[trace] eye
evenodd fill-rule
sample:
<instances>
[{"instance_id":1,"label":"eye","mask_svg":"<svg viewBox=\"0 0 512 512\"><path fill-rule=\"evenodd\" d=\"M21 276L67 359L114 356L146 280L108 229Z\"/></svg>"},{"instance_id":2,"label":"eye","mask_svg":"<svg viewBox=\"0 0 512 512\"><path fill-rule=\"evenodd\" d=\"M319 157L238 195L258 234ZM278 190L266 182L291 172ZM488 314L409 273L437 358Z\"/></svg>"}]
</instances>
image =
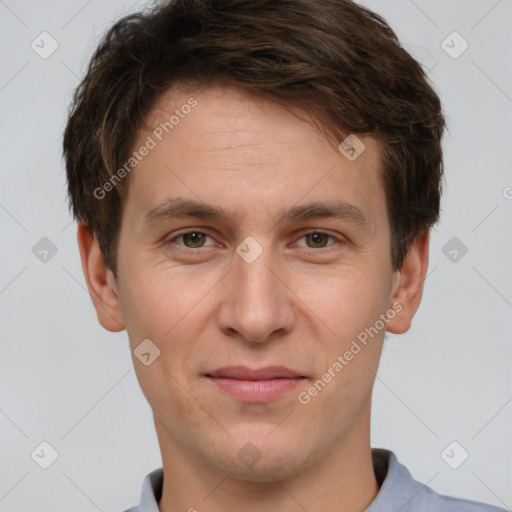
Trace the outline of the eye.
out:
<instances>
[{"instance_id":1,"label":"eye","mask_svg":"<svg viewBox=\"0 0 512 512\"><path fill-rule=\"evenodd\" d=\"M212 238L202 232L198 231L190 231L188 232L182 233L169 240L168 243L174 242L179 239L182 239L184 242L184 247L191 248L191 249L204 247L204 243L206 238ZM183 246L181 243L177 245Z\"/></svg>"},{"instance_id":2,"label":"eye","mask_svg":"<svg viewBox=\"0 0 512 512\"><path fill-rule=\"evenodd\" d=\"M329 238L337 242L341 242L341 240L333 236L323 232L317 231L313 231L305 234L300 238L306 240L307 247L315 249L318 248L323 248L327 246L327 242ZM313 245L308 245L311 243Z\"/></svg>"}]
</instances>

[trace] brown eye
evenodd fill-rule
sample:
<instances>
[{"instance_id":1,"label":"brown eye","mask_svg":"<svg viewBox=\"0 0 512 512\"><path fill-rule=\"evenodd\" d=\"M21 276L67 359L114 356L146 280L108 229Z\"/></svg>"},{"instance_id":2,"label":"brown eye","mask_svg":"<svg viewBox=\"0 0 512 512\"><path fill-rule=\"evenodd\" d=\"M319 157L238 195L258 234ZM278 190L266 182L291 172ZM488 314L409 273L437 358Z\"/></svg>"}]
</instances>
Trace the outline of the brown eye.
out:
<instances>
[{"instance_id":1,"label":"brown eye","mask_svg":"<svg viewBox=\"0 0 512 512\"><path fill-rule=\"evenodd\" d=\"M305 235L304 236L308 242L308 246L311 247L316 248L320 247L321 248L326 246L327 244L328 239L332 237L324 233L318 232L313 232ZM314 245L309 245L309 241L310 242Z\"/></svg>"},{"instance_id":2,"label":"brown eye","mask_svg":"<svg viewBox=\"0 0 512 512\"><path fill-rule=\"evenodd\" d=\"M178 238L182 238L186 247L192 248L196 248L204 246L204 241L206 236L204 233L196 232L189 232L191 233L186 233L179 236Z\"/></svg>"},{"instance_id":3,"label":"brown eye","mask_svg":"<svg viewBox=\"0 0 512 512\"><path fill-rule=\"evenodd\" d=\"M207 247L205 244L205 240L212 237L202 232L196 231L188 231L177 235L167 241L165 245L169 245L173 244L176 245L180 248L188 248L193 249Z\"/></svg>"}]
</instances>

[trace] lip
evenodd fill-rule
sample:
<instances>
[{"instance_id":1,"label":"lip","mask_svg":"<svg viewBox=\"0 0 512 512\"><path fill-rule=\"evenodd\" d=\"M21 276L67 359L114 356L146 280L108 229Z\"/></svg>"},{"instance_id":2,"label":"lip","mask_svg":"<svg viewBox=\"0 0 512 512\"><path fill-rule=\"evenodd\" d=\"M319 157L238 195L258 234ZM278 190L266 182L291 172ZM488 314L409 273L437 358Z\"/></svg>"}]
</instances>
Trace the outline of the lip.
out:
<instances>
[{"instance_id":1,"label":"lip","mask_svg":"<svg viewBox=\"0 0 512 512\"><path fill-rule=\"evenodd\" d=\"M223 367L208 373L207 376L214 377L256 381L283 378L290 378L288 379L303 377L300 374L286 367L280 366L269 366L258 369L253 369L243 366L230 366L228 367Z\"/></svg>"},{"instance_id":2,"label":"lip","mask_svg":"<svg viewBox=\"0 0 512 512\"><path fill-rule=\"evenodd\" d=\"M238 400L244 402L265 402L273 400L292 390L306 378L293 370L282 366L270 366L258 369L253 369L242 366L232 366L230 367L224 367L208 373L205 376L225 393Z\"/></svg>"}]
</instances>

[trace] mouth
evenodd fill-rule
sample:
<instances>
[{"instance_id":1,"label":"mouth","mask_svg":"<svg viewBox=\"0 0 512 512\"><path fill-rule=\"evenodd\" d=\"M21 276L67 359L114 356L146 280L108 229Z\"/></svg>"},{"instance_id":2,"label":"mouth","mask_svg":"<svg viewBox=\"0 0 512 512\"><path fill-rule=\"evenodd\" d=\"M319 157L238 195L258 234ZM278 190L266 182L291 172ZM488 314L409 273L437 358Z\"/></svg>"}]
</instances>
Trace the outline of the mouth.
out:
<instances>
[{"instance_id":1,"label":"mouth","mask_svg":"<svg viewBox=\"0 0 512 512\"><path fill-rule=\"evenodd\" d=\"M234 366L220 368L204 375L222 391L222 392L239 401L249 403L258 403L274 400L296 388L306 377L288 368L280 366L270 366L258 369L252 369L242 366Z\"/></svg>"}]
</instances>

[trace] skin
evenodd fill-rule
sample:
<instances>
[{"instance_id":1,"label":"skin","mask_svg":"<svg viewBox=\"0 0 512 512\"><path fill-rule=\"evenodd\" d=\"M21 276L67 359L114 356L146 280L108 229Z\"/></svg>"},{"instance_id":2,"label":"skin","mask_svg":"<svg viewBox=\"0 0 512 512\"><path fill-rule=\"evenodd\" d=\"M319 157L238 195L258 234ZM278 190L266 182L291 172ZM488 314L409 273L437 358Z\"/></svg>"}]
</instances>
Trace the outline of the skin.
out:
<instances>
[{"instance_id":1,"label":"skin","mask_svg":"<svg viewBox=\"0 0 512 512\"><path fill-rule=\"evenodd\" d=\"M233 88L212 86L192 94L199 104L132 170L120 233L117 283L107 268L95 238L83 223L78 226L78 240L84 273L100 324L109 331L128 330L136 377L152 409L163 461L164 485L159 507L162 512L193 510L208 512L233 510L298 512L363 511L377 495L378 487L371 462L370 421L371 395L386 331L397 334L406 332L420 303L428 264L429 231L417 236L399 272L391 270L390 229L379 168L380 145L374 138L357 134L367 149L351 162L312 124L277 105ZM256 368L281 364L307 377L294 390L266 403L244 403L222 393L204 374L229 364ZM222 207L231 214L226 221L181 217L143 228L141 221L145 212L173 195ZM401 311L305 406L297 400L298 393L311 387L349 348L353 340L395 304L401 304ZM280 221L280 211L312 201L324 202L338 198L360 207L368 219L367 227L332 218ZM146 119L152 129L193 96L189 91L169 90ZM144 339L151 339L162 353L147 367L132 352ZM235 251L247 236L253 237L264 250L256 260L248 264ZM236 454L250 441L262 457L253 466L244 465ZM176 235L193 230L209 235L201 242ZM335 238L313 238L304 236L317 230ZM141 132L136 148L143 144L149 132Z\"/></svg>"}]
</instances>

